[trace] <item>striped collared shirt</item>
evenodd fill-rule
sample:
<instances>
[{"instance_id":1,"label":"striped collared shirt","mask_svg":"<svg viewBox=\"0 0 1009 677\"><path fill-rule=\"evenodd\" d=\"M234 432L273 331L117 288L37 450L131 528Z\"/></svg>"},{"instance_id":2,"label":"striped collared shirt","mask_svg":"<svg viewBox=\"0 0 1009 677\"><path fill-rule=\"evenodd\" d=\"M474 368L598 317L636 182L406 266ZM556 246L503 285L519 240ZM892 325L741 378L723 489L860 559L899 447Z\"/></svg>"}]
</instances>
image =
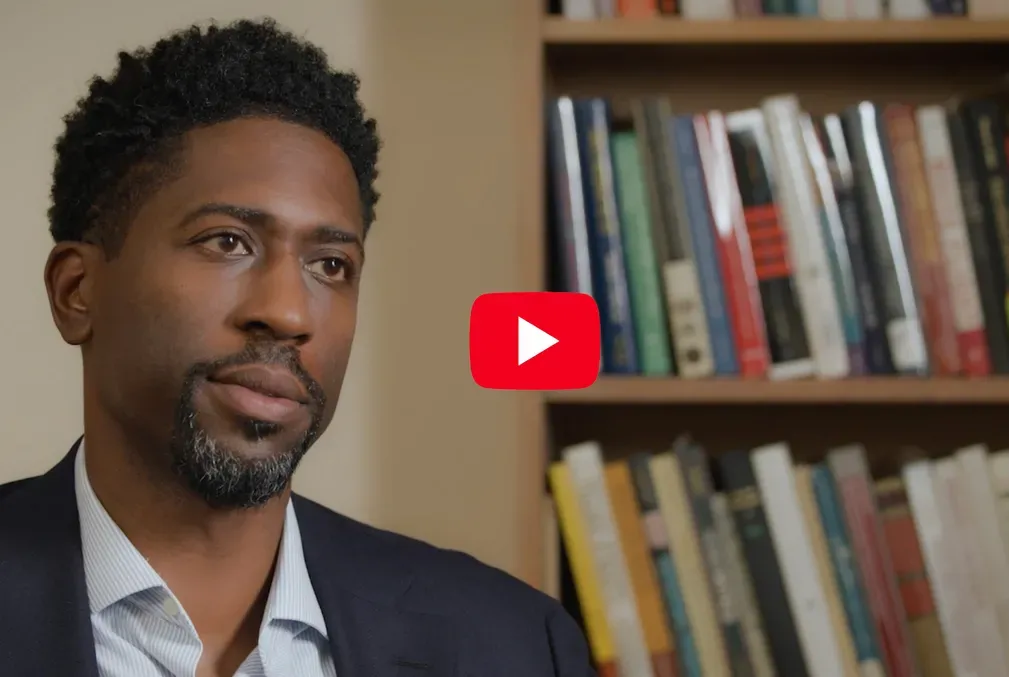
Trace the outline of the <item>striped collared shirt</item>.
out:
<instances>
[{"instance_id":1,"label":"striped collared shirt","mask_svg":"<svg viewBox=\"0 0 1009 677\"><path fill-rule=\"evenodd\" d=\"M75 461L75 484L81 530L83 559L100 677L194 677L203 646L188 615L166 584L105 511L91 487L84 463L84 446L82 442ZM275 574L260 631L258 647L245 660L234 677L336 677L330 651L326 625L307 572L294 506L289 503Z\"/></svg>"}]
</instances>

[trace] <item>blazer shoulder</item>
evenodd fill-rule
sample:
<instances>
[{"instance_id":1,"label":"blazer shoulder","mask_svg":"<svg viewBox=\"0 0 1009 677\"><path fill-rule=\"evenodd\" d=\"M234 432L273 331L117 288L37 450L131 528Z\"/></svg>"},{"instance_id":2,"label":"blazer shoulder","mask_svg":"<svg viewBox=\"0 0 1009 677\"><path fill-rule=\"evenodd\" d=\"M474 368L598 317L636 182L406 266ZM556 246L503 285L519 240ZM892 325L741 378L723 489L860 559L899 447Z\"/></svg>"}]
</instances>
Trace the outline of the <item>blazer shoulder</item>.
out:
<instances>
[{"instance_id":1,"label":"blazer shoulder","mask_svg":"<svg viewBox=\"0 0 1009 677\"><path fill-rule=\"evenodd\" d=\"M376 571L408 571L409 585L394 603L399 610L452 618L464 639L465 655L472 674L518 674L540 677L594 677L587 641L578 624L560 602L500 568L490 565L467 553L442 547L406 535L364 524L298 496L299 519L304 514L303 538L326 542L333 561L345 556L356 563L351 571L342 566L342 575L365 577L375 583ZM498 672L502 665L509 665L507 673Z\"/></svg>"},{"instance_id":2,"label":"blazer shoulder","mask_svg":"<svg viewBox=\"0 0 1009 677\"><path fill-rule=\"evenodd\" d=\"M493 609L522 616L528 621L531 616L538 616L544 620L559 612L564 612L558 601L498 567L485 563L472 555L455 549L440 547L414 537L369 525L333 511L309 500L298 497L317 516L326 516L321 520L315 520L336 537L340 533L371 542L369 550L379 556L400 562L412 572L414 580L410 596L426 605L438 607L448 605L458 610Z\"/></svg>"},{"instance_id":3,"label":"blazer shoulder","mask_svg":"<svg viewBox=\"0 0 1009 677\"><path fill-rule=\"evenodd\" d=\"M33 477L28 477L1 484L0 485L0 502L12 495L17 491L30 485L37 478Z\"/></svg>"}]
</instances>

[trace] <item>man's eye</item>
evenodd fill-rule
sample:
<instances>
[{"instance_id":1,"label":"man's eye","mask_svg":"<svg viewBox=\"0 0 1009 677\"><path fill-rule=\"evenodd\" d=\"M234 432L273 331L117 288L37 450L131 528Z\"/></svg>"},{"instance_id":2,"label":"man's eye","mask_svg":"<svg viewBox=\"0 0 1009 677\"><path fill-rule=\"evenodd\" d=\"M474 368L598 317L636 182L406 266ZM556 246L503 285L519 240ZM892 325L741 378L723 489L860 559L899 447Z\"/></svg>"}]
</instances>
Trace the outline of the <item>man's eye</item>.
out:
<instances>
[{"instance_id":1,"label":"man's eye","mask_svg":"<svg viewBox=\"0 0 1009 677\"><path fill-rule=\"evenodd\" d=\"M252 253L250 249L240 237L234 234L228 233L223 233L212 236L203 241L202 245L218 253L229 255L247 255Z\"/></svg>"},{"instance_id":2,"label":"man's eye","mask_svg":"<svg viewBox=\"0 0 1009 677\"><path fill-rule=\"evenodd\" d=\"M350 265L346 260L340 257L328 257L312 262L308 268L315 274L319 275L331 281L344 281L350 277Z\"/></svg>"}]
</instances>

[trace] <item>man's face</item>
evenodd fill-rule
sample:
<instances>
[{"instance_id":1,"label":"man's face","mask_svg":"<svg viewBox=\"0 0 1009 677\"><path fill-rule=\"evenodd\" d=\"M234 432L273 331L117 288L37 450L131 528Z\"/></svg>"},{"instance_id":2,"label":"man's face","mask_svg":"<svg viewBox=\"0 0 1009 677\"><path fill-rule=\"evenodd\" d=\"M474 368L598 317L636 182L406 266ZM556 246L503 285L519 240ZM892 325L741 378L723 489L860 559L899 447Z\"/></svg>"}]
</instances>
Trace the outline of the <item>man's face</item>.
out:
<instances>
[{"instance_id":1,"label":"man's face","mask_svg":"<svg viewBox=\"0 0 1009 677\"><path fill-rule=\"evenodd\" d=\"M242 119L188 133L179 172L142 205L130 225L119 255L96 266L90 307L91 335L84 348L85 378L105 409L132 440L147 440L153 448L139 452L172 464L189 486L214 505L240 507L257 506L284 489L302 455L331 421L348 363L355 326L364 232L358 186L349 160L337 146L319 132L276 120Z\"/></svg>"}]
</instances>

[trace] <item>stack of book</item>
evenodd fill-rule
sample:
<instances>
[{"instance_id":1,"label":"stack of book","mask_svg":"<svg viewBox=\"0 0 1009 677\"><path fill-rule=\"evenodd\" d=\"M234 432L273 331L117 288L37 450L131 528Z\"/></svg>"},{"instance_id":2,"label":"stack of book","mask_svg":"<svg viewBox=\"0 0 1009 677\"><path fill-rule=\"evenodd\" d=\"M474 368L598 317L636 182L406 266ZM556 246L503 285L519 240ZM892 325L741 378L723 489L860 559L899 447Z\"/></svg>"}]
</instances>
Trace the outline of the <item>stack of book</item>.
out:
<instances>
[{"instance_id":1,"label":"stack of book","mask_svg":"<svg viewBox=\"0 0 1009 677\"><path fill-rule=\"evenodd\" d=\"M937 16L967 16L973 18L1009 18L1009 1L1005 0L560 0L556 11L567 19L574 20L629 18L676 17L689 20L720 20L769 16L838 20L893 19L922 19Z\"/></svg>"},{"instance_id":2,"label":"stack of book","mask_svg":"<svg viewBox=\"0 0 1009 677\"><path fill-rule=\"evenodd\" d=\"M547 127L552 289L592 294L601 309L604 373L702 378L716 376L781 379L817 377L824 379L887 374L981 377L1009 372L1009 320L1006 309L1009 274L1009 173L1006 150L1009 91L998 88L980 95L922 105L861 101L827 115L811 115L792 94L767 97L749 110L682 112L661 95L613 103L605 98L558 97L548 102Z\"/></svg>"},{"instance_id":3,"label":"stack of book","mask_svg":"<svg viewBox=\"0 0 1009 677\"><path fill-rule=\"evenodd\" d=\"M601 677L888 676L1004 675L1009 665L1009 450L990 453L983 443L954 450L946 457L927 459L910 452L897 472L873 481L863 446L855 444L827 450L822 463L795 462L786 443L777 443L710 457L697 441L683 435L666 451L607 461L599 443L587 442L567 447L549 469L550 490L576 594L571 606L582 621Z\"/></svg>"}]
</instances>

